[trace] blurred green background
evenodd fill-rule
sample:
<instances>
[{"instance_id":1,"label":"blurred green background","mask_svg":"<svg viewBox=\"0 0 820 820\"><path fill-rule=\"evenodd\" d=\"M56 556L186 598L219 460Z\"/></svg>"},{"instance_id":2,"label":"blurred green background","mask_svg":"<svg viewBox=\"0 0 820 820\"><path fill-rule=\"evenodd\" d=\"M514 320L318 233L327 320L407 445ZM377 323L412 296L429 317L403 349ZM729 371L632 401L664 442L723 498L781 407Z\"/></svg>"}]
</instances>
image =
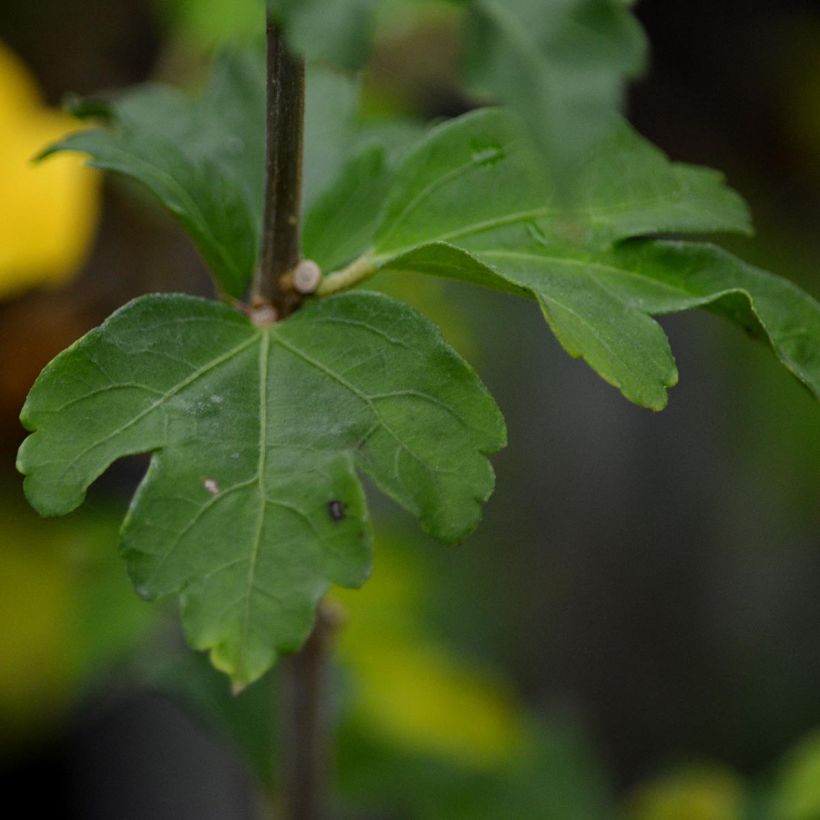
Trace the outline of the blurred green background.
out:
<instances>
[{"instance_id":1,"label":"blurred green background","mask_svg":"<svg viewBox=\"0 0 820 820\"><path fill-rule=\"evenodd\" d=\"M411 519L374 498L379 555L373 580L362 592L337 595L345 614L334 675L336 817L588 820L820 820L820 420L815 403L764 351L709 315L664 319L683 375L662 415L638 410L559 349L530 305L460 287L379 282L429 313L475 364L507 416L511 444L495 461L499 486L477 534L457 549L426 542ZM35 239L10 226L21 217L19 156L29 156L67 124L54 113L66 92L86 94L153 79L195 86L214 46L225 39L255 40L258 0L4 0L0 13L0 63L0 344L0 764L7 801L20 798L30 814L111 820L261 817L276 774L276 673L234 699L223 680L183 646L170 606L144 604L132 593L116 551L116 528L146 462L137 459L119 465L97 484L85 508L64 521L41 521L25 505L13 463L23 432L16 418L33 377L52 356L131 297L150 290L209 292L202 265L186 239L152 201L117 180L100 181L68 165L33 204ZM637 126L675 158L719 167L752 204L759 236L731 243L738 254L820 293L820 9L815 0L644 0L637 9L653 44L653 71L631 91L630 114ZM470 106L457 83L459 53L456 21L438 5L419 3L416 14L388 17L365 79L367 110L428 119L456 114ZM48 252L46 240L70 229L87 247ZM33 102L19 87L34 82L44 97Z\"/></svg>"}]
</instances>

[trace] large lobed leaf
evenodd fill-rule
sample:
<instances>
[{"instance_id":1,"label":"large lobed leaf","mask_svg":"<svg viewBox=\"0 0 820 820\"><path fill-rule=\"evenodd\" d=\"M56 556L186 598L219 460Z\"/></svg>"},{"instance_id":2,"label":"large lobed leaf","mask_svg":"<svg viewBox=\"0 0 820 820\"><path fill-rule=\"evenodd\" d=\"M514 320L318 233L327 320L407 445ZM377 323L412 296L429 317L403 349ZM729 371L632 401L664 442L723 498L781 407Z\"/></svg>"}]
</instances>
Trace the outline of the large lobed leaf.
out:
<instances>
[{"instance_id":1,"label":"large lobed leaf","mask_svg":"<svg viewBox=\"0 0 820 820\"><path fill-rule=\"evenodd\" d=\"M32 434L20 449L19 462L29 500L42 515L64 515L81 504L88 486L118 457L151 451L153 458L123 527L122 545L135 586L146 598L180 593L184 625L194 647L211 650L213 662L242 686L258 678L281 652L295 651L310 631L315 605L332 583L355 587L366 579L370 565L370 537L365 503L357 468L416 516L433 536L446 541L460 541L476 524L493 485L493 473L485 455L504 446L504 419L474 373L446 344L435 327L405 305L382 295L359 293L324 300L273 326L261 329L226 305L184 296L147 296L130 303L47 366L32 390L20 418Z\"/></svg>"},{"instance_id":2,"label":"large lobed leaf","mask_svg":"<svg viewBox=\"0 0 820 820\"><path fill-rule=\"evenodd\" d=\"M436 127L397 170L376 230L371 252L374 267L431 273L535 297L557 338L571 355L581 357L633 402L658 410L666 404L667 388L677 383L677 369L664 332L650 316L705 305L735 321L769 343L784 364L816 394L820 394L820 310L813 299L789 283L746 265L719 249L699 244L625 240L657 233L748 232L748 209L717 172L673 163L623 124L593 149L575 180L576 198L571 206L558 195L541 158L523 133L515 117L489 108Z\"/></svg>"}]
</instances>

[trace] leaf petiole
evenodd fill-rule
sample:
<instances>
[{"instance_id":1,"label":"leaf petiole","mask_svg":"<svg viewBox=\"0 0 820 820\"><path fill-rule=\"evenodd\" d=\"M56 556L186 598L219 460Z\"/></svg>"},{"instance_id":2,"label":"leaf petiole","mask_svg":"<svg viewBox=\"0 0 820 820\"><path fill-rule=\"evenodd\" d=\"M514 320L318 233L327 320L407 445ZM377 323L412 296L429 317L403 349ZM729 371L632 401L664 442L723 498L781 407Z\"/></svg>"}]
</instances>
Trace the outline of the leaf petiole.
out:
<instances>
[{"instance_id":1,"label":"leaf petiole","mask_svg":"<svg viewBox=\"0 0 820 820\"><path fill-rule=\"evenodd\" d=\"M346 267L325 277L316 291L316 296L325 297L350 289L374 276L379 269L372 251L367 251Z\"/></svg>"}]
</instances>

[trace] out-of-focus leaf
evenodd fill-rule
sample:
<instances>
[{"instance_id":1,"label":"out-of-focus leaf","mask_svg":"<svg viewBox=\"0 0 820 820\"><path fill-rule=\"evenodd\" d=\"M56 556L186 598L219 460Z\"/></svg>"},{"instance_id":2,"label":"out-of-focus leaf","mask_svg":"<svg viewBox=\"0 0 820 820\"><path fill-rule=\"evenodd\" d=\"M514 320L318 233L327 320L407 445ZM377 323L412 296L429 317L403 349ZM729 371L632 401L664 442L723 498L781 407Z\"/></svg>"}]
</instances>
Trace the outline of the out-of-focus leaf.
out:
<instances>
[{"instance_id":1,"label":"out-of-focus leaf","mask_svg":"<svg viewBox=\"0 0 820 820\"><path fill-rule=\"evenodd\" d=\"M304 232L304 245L307 256L318 263L325 271L331 271L350 261L360 250L371 242L388 188L390 179L383 148L377 144L363 151L346 164L336 185L315 203L306 220Z\"/></svg>"},{"instance_id":2,"label":"out-of-focus leaf","mask_svg":"<svg viewBox=\"0 0 820 820\"><path fill-rule=\"evenodd\" d=\"M131 177L147 186L185 227L197 245L223 291L238 298L244 293L254 270L258 250L264 181L264 67L258 54L229 55L218 60L208 84L198 100L168 87L150 86L128 92L109 105L109 126L75 134L53 146L49 152L76 151L89 155L91 165Z\"/></svg>"},{"instance_id":3,"label":"out-of-focus leaf","mask_svg":"<svg viewBox=\"0 0 820 820\"><path fill-rule=\"evenodd\" d=\"M205 657L188 652L174 654L158 663L155 655L143 670L143 678L148 685L168 695L232 744L240 755L246 760L258 782L268 789L273 789L278 771L276 733L278 715L275 708L277 699L275 675L270 675L238 694L232 693L224 676L212 667Z\"/></svg>"},{"instance_id":4,"label":"out-of-focus leaf","mask_svg":"<svg viewBox=\"0 0 820 820\"><path fill-rule=\"evenodd\" d=\"M326 61L351 70L359 67L367 58L375 24L374 15L378 0L268 0L268 5L272 14L284 27L292 48L309 59Z\"/></svg>"},{"instance_id":5,"label":"out-of-focus leaf","mask_svg":"<svg viewBox=\"0 0 820 820\"><path fill-rule=\"evenodd\" d=\"M772 820L813 820L820 816L820 732L814 732L789 753L782 767L775 790L771 814Z\"/></svg>"},{"instance_id":6,"label":"out-of-focus leaf","mask_svg":"<svg viewBox=\"0 0 820 820\"><path fill-rule=\"evenodd\" d=\"M135 598L124 575L116 548L116 519L104 513L85 514L67 521L45 523L19 505L5 499L0 506L3 545L0 555L0 658L0 747L46 729L49 721L57 720L79 695L83 686L138 644L159 614Z\"/></svg>"},{"instance_id":7,"label":"out-of-focus leaf","mask_svg":"<svg viewBox=\"0 0 820 820\"><path fill-rule=\"evenodd\" d=\"M635 77L644 67L647 47L643 31L623 0L476 0L470 4L467 31L467 72L474 86L510 106L525 120L531 135L553 168L560 183L566 183L588 148L616 125L623 100L625 81Z\"/></svg>"},{"instance_id":8,"label":"out-of-focus leaf","mask_svg":"<svg viewBox=\"0 0 820 820\"><path fill-rule=\"evenodd\" d=\"M228 41L249 41L261 38L264 27L264 0L155 0L155 5L159 14L165 19L173 31L188 40L205 47L209 47Z\"/></svg>"},{"instance_id":9,"label":"out-of-focus leaf","mask_svg":"<svg viewBox=\"0 0 820 820\"><path fill-rule=\"evenodd\" d=\"M346 624L339 637L339 651L351 678L351 719L371 736L409 752L440 756L465 767L495 768L524 747L526 739L522 711L510 692L485 671L453 656L424 634L423 621L414 613L424 595L422 576L400 551L385 549L378 555L373 577L366 587L351 594L339 589L334 596L343 603Z\"/></svg>"},{"instance_id":10,"label":"out-of-focus leaf","mask_svg":"<svg viewBox=\"0 0 820 820\"><path fill-rule=\"evenodd\" d=\"M745 800L743 784L733 773L720 767L695 767L672 773L638 787L630 803L627 814L629 820L743 820Z\"/></svg>"}]
</instances>

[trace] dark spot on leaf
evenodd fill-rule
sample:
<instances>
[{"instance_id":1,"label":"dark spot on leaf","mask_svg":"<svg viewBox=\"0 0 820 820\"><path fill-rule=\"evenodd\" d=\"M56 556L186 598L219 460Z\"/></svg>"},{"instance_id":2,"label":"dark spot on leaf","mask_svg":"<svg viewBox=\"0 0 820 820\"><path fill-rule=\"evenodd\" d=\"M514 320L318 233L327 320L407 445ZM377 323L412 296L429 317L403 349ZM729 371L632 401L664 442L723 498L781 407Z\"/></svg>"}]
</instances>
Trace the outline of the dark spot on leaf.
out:
<instances>
[{"instance_id":1,"label":"dark spot on leaf","mask_svg":"<svg viewBox=\"0 0 820 820\"><path fill-rule=\"evenodd\" d=\"M343 501L333 500L328 503L328 513L331 519L335 522L341 522L346 516L346 506Z\"/></svg>"}]
</instances>

